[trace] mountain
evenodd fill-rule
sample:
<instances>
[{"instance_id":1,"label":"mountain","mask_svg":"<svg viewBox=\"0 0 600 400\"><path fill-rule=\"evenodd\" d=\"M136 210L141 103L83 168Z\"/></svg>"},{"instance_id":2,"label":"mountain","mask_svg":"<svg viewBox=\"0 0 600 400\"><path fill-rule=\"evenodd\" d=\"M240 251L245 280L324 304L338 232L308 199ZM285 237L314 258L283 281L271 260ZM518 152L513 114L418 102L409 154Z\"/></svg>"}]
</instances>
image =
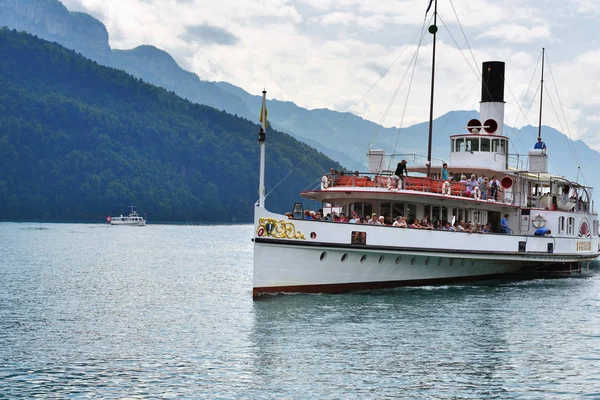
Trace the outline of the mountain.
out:
<instances>
[{"instance_id":1,"label":"mountain","mask_svg":"<svg viewBox=\"0 0 600 400\"><path fill-rule=\"evenodd\" d=\"M50 41L54 41L78 52L93 60L103 64L109 63L111 51L108 41L108 33L105 26L99 21L88 14L69 11L59 0L0 0L0 27L5 26L21 31L25 31Z\"/></svg>"},{"instance_id":2,"label":"mountain","mask_svg":"<svg viewBox=\"0 0 600 400\"><path fill-rule=\"evenodd\" d=\"M0 219L101 220L108 214L122 214L132 202L153 221L193 222L198 221L251 221L254 202L258 199L259 147L256 139L259 125L210 107L196 104L116 69L105 67L57 44L3 28L0 32L0 196ZM331 167L340 168L335 162L286 134L270 129L268 135L266 180L268 193L277 183L282 183L267 199L268 207L279 212L289 211L299 198L298 193ZM281 181L297 165L290 177Z\"/></svg>"},{"instance_id":3,"label":"mountain","mask_svg":"<svg viewBox=\"0 0 600 400\"><path fill-rule=\"evenodd\" d=\"M420 161L413 153L425 154L427 146L428 122L400 129L382 127L375 123L354 115L325 109L308 110L286 101L269 100L269 116L272 126L291 135L336 160L349 170L365 170L366 152L373 140L372 148L384 148L388 154L393 153ZM163 51L150 46L142 46L132 50L112 50L110 60L103 59L105 63L122 69L146 81L168 89L191 101L209 105L221 110L253 120L257 119L261 98L258 94L252 95L240 88L227 82L207 82L178 66L173 58ZM65 31L71 26L77 25L77 13L70 13L56 0L0 0L0 26L4 23L11 27L28 30L50 40L55 40L69 48L73 48L90 58L98 60L98 53L92 50L109 48L107 34L105 42L99 43L99 38L104 36L91 32L87 35L88 45L76 45L67 36L54 34L54 30ZM561 151L553 154L554 162L550 164L550 171L572 177L582 175L576 165L592 165L600 162L600 154L586 146L583 142L573 142L552 128L543 127L551 138L547 142L555 142L573 151ZM439 160L447 160L449 153L449 135L464 132L467 121L478 116L477 111L458 111L448 113L435 120L432 150L433 157ZM520 129L507 129L513 137L514 151L525 155L529 146L519 141L530 142L537 136L528 126ZM62 25L45 23L46 19L53 21L63 21ZM32 8L36 11L24 12L23 10ZM586 178L593 182L594 175ZM62 20L70 15L70 21ZM56 27L51 31L47 26ZM42 19L43 11L47 16ZM78 43L85 39L81 36Z\"/></svg>"},{"instance_id":4,"label":"mountain","mask_svg":"<svg viewBox=\"0 0 600 400\"><path fill-rule=\"evenodd\" d=\"M110 66L121 69L145 81L172 91L182 97L194 102L207 105L220 110L224 110L233 115L237 115L252 120L256 120L256 113L251 113L244 102L236 96L223 91L214 83L201 80L197 75L182 69L168 53L153 46L144 45L130 50L112 50Z\"/></svg>"}]
</instances>

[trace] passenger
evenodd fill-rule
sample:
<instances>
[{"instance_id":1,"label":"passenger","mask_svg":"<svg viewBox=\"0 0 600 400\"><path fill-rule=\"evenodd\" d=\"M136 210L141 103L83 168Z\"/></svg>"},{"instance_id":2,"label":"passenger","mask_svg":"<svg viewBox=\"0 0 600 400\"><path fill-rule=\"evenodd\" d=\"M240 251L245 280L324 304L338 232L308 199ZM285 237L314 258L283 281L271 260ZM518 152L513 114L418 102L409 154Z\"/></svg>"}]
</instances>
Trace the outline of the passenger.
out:
<instances>
[{"instance_id":1,"label":"passenger","mask_svg":"<svg viewBox=\"0 0 600 400\"><path fill-rule=\"evenodd\" d=\"M418 219L416 217L413 222L410 226L410 228L419 229L423 228L422 227L419 223Z\"/></svg>"},{"instance_id":2,"label":"passenger","mask_svg":"<svg viewBox=\"0 0 600 400\"><path fill-rule=\"evenodd\" d=\"M474 226L472 222L470 221L469 221L464 228L464 232L469 233L473 233L474 231Z\"/></svg>"},{"instance_id":3,"label":"passenger","mask_svg":"<svg viewBox=\"0 0 600 400\"><path fill-rule=\"evenodd\" d=\"M358 221L355 223L361 224L365 224L367 223L365 219L365 217L361 216L360 216Z\"/></svg>"},{"instance_id":4,"label":"passenger","mask_svg":"<svg viewBox=\"0 0 600 400\"><path fill-rule=\"evenodd\" d=\"M546 146L544 142L542 141L541 137L538 137L537 141L534 145L534 149L546 149Z\"/></svg>"},{"instance_id":5,"label":"passenger","mask_svg":"<svg viewBox=\"0 0 600 400\"><path fill-rule=\"evenodd\" d=\"M486 233L483 226L480 224L476 224L474 231L476 233L486 234Z\"/></svg>"},{"instance_id":6,"label":"passenger","mask_svg":"<svg viewBox=\"0 0 600 400\"><path fill-rule=\"evenodd\" d=\"M406 160L402 160L401 162L397 164L396 172L393 174L403 179L404 176L408 176L407 167L407 162Z\"/></svg>"},{"instance_id":7,"label":"passenger","mask_svg":"<svg viewBox=\"0 0 600 400\"><path fill-rule=\"evenodd\" d=\"M310 211L311 220L316 220L316 212L314 211Z\"/></svg>"},{"instance_id":8,"label":"passenger","mask_svg":"<svg viewBox=\"0 0 600 400\"><path fill-rule=\"evenodd\" d=\"M359 171L355 171L352 177L352 186L357 186L358 182L359 175Z\"/></svg>"},{"instance_id":9,"label":"passenger","mask_svg":"<svg viewBox=\"0 0 600 400\"><path fill-rule=\"evenodd\" d=\"M458 232L464 232L465 230L465 222L461 220L462 221L457 221L455 227L455 231Z\"/></svg>"},{"instance_id":10,"label":"passenger","mask_svg":"<svg viewBox=\"0 0 600 400\"><path fill-rule=\"evenodd\" d=\"M293 214L291 212L287 212L286 211L285 216L289 218L287 219L293 219Z\"/></svg>"},{"instance_id":11,"label":"passenger","mask_svg":"<svg viewBox=\"0 0 600 400\"><path fill-rule=\"evenodd\" d=\"M381 226L385 225L385 217L383 216L379 216L379 221L378 225L382 225Z\"/></svg>"},{"instance_id":12,"label":"passenger","mask_svg":"<svg viewBox=\"0 0 600 400\"><path fill-rule=\"evenodd\" d=\"M367 216L364 216L365 223L367 224L371 224L371 217L369 215L365 215Z\"/></svg>"},{"instance_id":13,"label":"passenger","mask_svg":"<svg viewBox=\"0 0 600 400\"><path fill-rule=\"evenodd\" d=\"M337 222L348 222L348 220L345 215L346 214L342 212L339 214L339 218Z\"/></svg>"},{"instance_id":14,"label":"passenger","mask_svg":"<svg viewBox=\"0 0 600 400\"><path fill-rule=\"evenodd\" d=\"M549 235L551 234L551 230L545 227L537 228L534 234L536 236L544 236Z\"/></svg>"},{"instance_id":15,"label":"passenger","mask_svg":"<svg viewBox=\"0 0 600 400\"><path fill-rule=\"evenodd\" d=\"M490 188L489 192L490 196L490 199L496 201L498 200L498 195L500 186L500 182L497 179L495 175L491 178L490 184Z\"/></svg>"},{"instance_id":16,"label":"passenger","mask_svg":"<svg viewBox=\"0 0 600 400\"><path fill-rule=\"evenodd\" d=\"M433 229L436 230L442 230L442 225L440 220L436 220L433 226Z\"/></svg>"},{"instance_id":17,"label":"passenger","mask_svg":"<svg viewBox=\"0 0 600 400\"><path fill-rule=\"evenodd\" d=\"M487 177L485 177L479 187L480 187L480 191L481 199L486 200L487 200L488 197L489 187L490 186L489 181Z\"/></svg>"},{"instance_id":18,"label":"passenger","mask_svg":"<svg viewBox=\"0 0 600 400\"><path fill-rule=\"evenodd\" d=\"M428 217L426 216L424 216L420 223L422 229L433 229L433 227L428 220Z\"/></svg>"},{"instance_id":19,"label":"passenger","mask_svg":"<svg viewBox=\"0 0 600 400\"><path fill-rule=\"evenodd\" d=\"M399 178L398 186L397 184L398 189L403 189L405 188L404 181L404 176L408 176L407 167L407 162L406 160L402 160L401 162L397 164L397 167L395 172L393 174Z\"/></svg>"},{"instance_id":20,"label":"passenger","mask_svg":"<svg viewBox=\"0 0 600 400\"><path fill-rule=\"evenodd\" d=\"M385 222L384 222L386 226L392 226L392 220L390 216L386 216L385 218Z\"/></svg>"},{"instance_id":21,"label":"passenger","mask_svg":"<svg viewBox=\"0 0 600 400\"><path fill-rule=\"evenodd\" d=\"M450 222L446 221L442 228L442 230L446 231L450 231L454 232L455 229L451 226Z\"/></svg>"},{"instance_id":22,"label":"passenger","mask_svg":"<svg viewBox=\"0 0 600 400\"><path fill-rule=\"evenodd\" d=\"M478 177L477 181L479 186L481 187L481 185L482 185L485 178L486 178L485 173L482 173L480 177Z\"/></svg>"},{"instance_id":23,"label":"passenger","mask_svg":"<svg viewBox=\"0 0 600 400\"><path fill-rule=\"evenodd\" d=\"M475 174L472 174L469 180L467 181L466 186L466 193L468 197L471 197L473 191L476 186L478 186L476 176Z\"/></svg>"},{"instance_id":24,"label":"passenger","mask_svg":"<svg viewBox=\"0 0 600 400\"><path fill-rule=\"evenodd\" d=\"M372 213L371 218L368 223L372 225L376 225L380 224L378 222L377 214L376 213Z\"/></svg>"},{"instance_id":25,"label":"passenger","mask_svg":"<svg viewBox=\"0 0 600 400\"><path fill-rule=\"evenodd\" d=\"M451 182L455 181L456 178L453 172L449 172L449 176L448 180Z\"/></svg>"},{"instance_id":26,"label":"passenger","mask_svg":"<svg viewBox=\"0 0 600 400\"><path fill-rule=\"evenodd\" d=\"M500 233L510 234L510 230L508 227L508 222L509 214L504 214L504 216L500 221Z\"/></svg>"},{"instance_id":27,"label":"passenger","mask_svg":"<svg viewBox=\"0 0 600 400\"><path fill-rule=\"evenodd\" d=\"M309 220L313 219L312 218L310 212L310 210L304 210L304 219Z\"/></svg>"},{"instance_id":28,"label":"passenger","mask_svg":"<svg viewBox=\"0 0 600 400\"><path fill-rule=\"evenodd\" d=\"M441 180L444 181L448 180L449 178L449 173L447 167L447 163L443 163L441 171Z\"/></svg>"},{"instance_id":29,"label":"passenger","mask_svg":"<svg viewBox=\"0 0 600 400\"><path fill-rule=\"evenodd\" d=\"M337 172L334 168L330 168L330 172L327 175L328 180L329 178L329 186L332 187L336 185L340 175L338 171Z\"/></svg>"}]
</instances>

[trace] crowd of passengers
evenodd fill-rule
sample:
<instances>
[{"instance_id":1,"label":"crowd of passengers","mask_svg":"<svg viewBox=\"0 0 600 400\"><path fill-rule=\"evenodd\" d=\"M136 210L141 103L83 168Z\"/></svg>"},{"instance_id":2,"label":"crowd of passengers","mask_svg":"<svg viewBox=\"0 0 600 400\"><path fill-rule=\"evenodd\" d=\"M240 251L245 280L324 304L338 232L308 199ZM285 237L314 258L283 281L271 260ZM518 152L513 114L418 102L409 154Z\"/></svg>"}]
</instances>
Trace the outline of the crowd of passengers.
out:
<instances>
[{"instance_id":1,"label":"crowd of passengers","mask_svg":"<svg viewBox=\"0 0 600 400\"><path fill-rule=\"evenodd\" d=\"M315 211L305 210L303 218L307 220L324 221L343 223L364 224L384 226L390 226L402 228L437 230L457 232L478 233L486 234L492 232L490 224L476 224L470 221L456 221L454 225L445 220L437 220L434 222L429 222L427 216L420 220L416 217L411 221L407 221L407 217L399 216L394 220L389 216L379 216L374 212L370 217L369 215L363 216L353 211L351 216L346 216L343 212L338 215L337 213L323 215L322 210ZM289 212L285 214L291 219L294 216Z\"/></svg>"},{"instance_id":2,"label":"crowd of passengers","mask_svg":"<svg viewBox=\"0 0 600 400\"><path fill-rule=\"evenodd\" d=\"M502 185L495 174L490 179L483 172L480 177L472 173L468 179L466 175L460 175L449 172L447 163L443 163L440 176L442 181L455 182L461 183L464 188L464 195L468 197L472 197L475 191L479 191L479 197L484 200L488 199L498 201L498 196ZM404 183L404 177L408 177L406 163L406 159L399 163L394 175ZM327 176L334 185L338 181L339 177L345 175L344 171L339 172L332 168ZM358 178L359 172L355 171L353 176Z\"/></svg>"}]
</instances>

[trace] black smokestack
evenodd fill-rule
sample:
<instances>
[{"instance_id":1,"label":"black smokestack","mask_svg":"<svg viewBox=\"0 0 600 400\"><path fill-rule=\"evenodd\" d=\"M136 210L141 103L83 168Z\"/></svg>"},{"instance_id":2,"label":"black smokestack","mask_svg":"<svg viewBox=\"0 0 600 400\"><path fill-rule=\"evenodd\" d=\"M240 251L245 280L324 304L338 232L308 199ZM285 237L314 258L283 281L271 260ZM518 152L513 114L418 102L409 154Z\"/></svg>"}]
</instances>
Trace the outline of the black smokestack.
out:
<instances>
[{"instance_id":1,"label":"black smokestack","mask_svg":"<svg viewBox=\"0 0 600 400\"><path fill-rule=\"evenodd\" d=\"M505 63L498 61L489 61L483 63L482 76L482 89L481 102L504 102L504 87Z\"/></svg>"}]
</instances>

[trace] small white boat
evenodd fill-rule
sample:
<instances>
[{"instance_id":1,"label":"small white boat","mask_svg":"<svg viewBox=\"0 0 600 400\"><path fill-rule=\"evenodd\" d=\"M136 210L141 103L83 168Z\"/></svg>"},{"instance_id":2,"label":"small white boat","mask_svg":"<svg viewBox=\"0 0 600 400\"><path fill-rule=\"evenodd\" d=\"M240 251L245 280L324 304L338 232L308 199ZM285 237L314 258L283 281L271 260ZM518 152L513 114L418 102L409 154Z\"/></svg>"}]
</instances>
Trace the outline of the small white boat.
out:
<instances>
[{"instance_id":1,"label":"small white boat","mask_svg":"<svg viewBox=\"0 0 600 400\"><path fill-rule=\"evenodd\" d=\"M146 222L146 218L139 215L135 209L135 205L130 205L131 211L127 217L122 215L113 217L111 216L107 216L107 221L112 225L118 225L141 226L145 226Z\"/></svg>"}]
</instances>

